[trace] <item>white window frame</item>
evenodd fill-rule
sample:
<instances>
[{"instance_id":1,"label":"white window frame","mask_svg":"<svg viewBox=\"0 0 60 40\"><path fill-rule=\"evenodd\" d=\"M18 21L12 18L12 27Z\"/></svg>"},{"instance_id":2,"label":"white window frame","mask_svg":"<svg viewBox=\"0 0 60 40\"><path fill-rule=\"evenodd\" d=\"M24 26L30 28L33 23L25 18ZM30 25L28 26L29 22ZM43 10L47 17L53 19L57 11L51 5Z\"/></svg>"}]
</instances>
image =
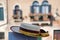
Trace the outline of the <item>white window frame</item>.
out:
<instances>
[{"instance_id":1,"label":"white window frame","mask_svg":"<svg viewBox=\"0 0 60 40\"><path fill-rule=\"evenodd\" d=\"M0 25L2 26L6 24L7 24L7 14L6 5L3 1L2 3L0 2L2 5L0 5L0 7L4 7L3 8L4 13L3 11L4 15L4 20L0 21Z\"/></svg>"}]
</instances>

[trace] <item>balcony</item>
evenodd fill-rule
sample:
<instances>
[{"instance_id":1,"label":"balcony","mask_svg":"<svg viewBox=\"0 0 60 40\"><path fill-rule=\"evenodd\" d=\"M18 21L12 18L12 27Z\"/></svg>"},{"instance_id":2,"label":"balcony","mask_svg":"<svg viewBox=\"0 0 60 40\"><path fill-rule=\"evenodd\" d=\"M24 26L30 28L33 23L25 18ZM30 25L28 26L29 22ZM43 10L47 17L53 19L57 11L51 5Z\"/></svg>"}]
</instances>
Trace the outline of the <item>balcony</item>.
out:
<instances>
[{"instance_id":1,"label":"balcony","mask_svg":"<svg viewBox=\"0 0 60 40\"><path fill-rule=\"evenodd\" d=\"M32 22L33 22L41 24L47 24L52 25L52 21L55 20L52 14L51 13L47 14L37 13L39 14L33 13L35 14L30 13L29 15L31 23Z\"/></svg>"}]
</instances>

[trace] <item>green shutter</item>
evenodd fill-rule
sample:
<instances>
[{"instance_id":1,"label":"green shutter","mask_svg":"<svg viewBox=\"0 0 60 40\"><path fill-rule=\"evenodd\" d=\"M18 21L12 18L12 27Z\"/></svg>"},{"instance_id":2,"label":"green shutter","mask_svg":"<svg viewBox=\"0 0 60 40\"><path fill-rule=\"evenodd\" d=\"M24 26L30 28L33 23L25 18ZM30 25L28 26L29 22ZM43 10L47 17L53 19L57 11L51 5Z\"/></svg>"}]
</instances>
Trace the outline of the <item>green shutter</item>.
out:
<instances>
[{"instance_id":1,"label":"green shutter","mask_svg":"<svg viewBox=\"0 0 60 40\"><path fill-rule=\"evenodd\" d=\"M3 7L0 7L0 21L4 20L4 12Z\"/></svg>"}]
</instances>

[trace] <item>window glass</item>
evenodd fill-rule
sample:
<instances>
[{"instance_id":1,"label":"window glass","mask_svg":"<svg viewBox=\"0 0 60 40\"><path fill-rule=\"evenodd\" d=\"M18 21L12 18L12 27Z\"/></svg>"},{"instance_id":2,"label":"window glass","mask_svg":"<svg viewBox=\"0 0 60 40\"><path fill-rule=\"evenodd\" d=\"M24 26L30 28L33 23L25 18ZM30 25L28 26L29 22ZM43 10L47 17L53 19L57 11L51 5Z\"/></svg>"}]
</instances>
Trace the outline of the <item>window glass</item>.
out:
<instances>
[{"instance_id":1,"label":"window glass","mask_svg":"<svg viewBox=\"0 0 60 40\"><path fill-rule=\"evenodd\" d=\"M47 15L49 11L48 6L43 6L42 9L42 13L45 14L46 13Z\"/></svg>"},{"instance_id":2,"label":"window glass","mask_svg":"<svg viewBox=\"0 0 60 40\"><path fill-rule=\"evenodd\" d=\"M60 40L60 30L54 30L54 36L55 38L53 39Z\"/></svg>"},{"instance_id":3,"label":"window glass","mask_svg":"<svg viewBox=\"0 0 60 40\"><path fill-rule=\"evenodd\" d=\"M4 20L4 12L3 7L0 7L0 21L3 20Z\"/></svg>"},{"instance_id":4,"label":"window glass","mask_svg":"<svg viewBox=\"0 0 60 40\"><path fill-rule=\"evenodd\" d=\"M39 7L34 7L34 12L38 14L39 12Z\"/></svg>"},{"instance_id":5,"label":"window glass","mask_svg":"<svg viewBox=\"0 0 60 40\"><path fill-rule=\"evenodd\" d=\"M0 32L0 40L3 40L4 38L4 32Z\"/></svg>"}]
</instances>

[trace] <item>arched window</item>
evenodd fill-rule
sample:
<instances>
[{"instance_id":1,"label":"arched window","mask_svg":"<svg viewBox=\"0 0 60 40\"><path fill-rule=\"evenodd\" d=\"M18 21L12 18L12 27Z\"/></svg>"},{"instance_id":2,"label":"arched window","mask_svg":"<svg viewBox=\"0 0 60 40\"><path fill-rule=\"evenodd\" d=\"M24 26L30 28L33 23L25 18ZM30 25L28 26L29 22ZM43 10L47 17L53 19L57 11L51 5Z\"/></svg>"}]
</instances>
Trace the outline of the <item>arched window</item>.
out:
<instances>
[{"instance_id":1,"label":"arched window","mask_svg":"<svg viewBox=\"0 0 60 40\"><path fill-rule=\"evenodd\" d=\"M22 11L23 10L19 9L19 5L16 5L14 10L14 14L12 15L14 15L14 19L22 19Z\"/></svg>"},{"instance_id":2,"label":"arched window","mask_svg":"<svg viewBox=\"0 0 60 40\"><path fill-rule=\"evenodd\" d=\"M41 13L45 14L46 13L47 14L51 12L51 5L47 2L49 1L45 0L42 2L41 9Z\"/></svg>"},{"instance_id":3,"label":"arched window","mask_svg":"<svg viewBox=\"0 0 60 40\"><path fill-rule=\"evenodd\" d=\"M39 8L40 10L39 6L39 2L38 1L34 1L32 4L31 9L31 13L39 13Z\"/></svg>"},{"instance_id":4,"label":"arched window","mask_svg":"<svg viewBox=\"0 0 60 40\"><path fill-rule=\"evenodd\" d=\"M19 10L19 5L16 5L15 8L15 10Z\"/></svg>"},{"instance_id":5,"label":"arched window","mask_svg":"<svg viewBox=\"0 0 60 40\"><path fill-rule=\"evenodd\" d=\"M35 6L39 5L39 2L38 1L34 1L32 4L33 5L37 5Z\"/></svg>"},{"instance_id":6,"label":"arched window","mask_svg":"<svg viewBox=\"0 0 60 40\"><path fill-rule=\"evenodd\" d=\"M49 5L48 1L46 0L44 0L42 3L42 5Z\"/></svg>"}]
</instances>

